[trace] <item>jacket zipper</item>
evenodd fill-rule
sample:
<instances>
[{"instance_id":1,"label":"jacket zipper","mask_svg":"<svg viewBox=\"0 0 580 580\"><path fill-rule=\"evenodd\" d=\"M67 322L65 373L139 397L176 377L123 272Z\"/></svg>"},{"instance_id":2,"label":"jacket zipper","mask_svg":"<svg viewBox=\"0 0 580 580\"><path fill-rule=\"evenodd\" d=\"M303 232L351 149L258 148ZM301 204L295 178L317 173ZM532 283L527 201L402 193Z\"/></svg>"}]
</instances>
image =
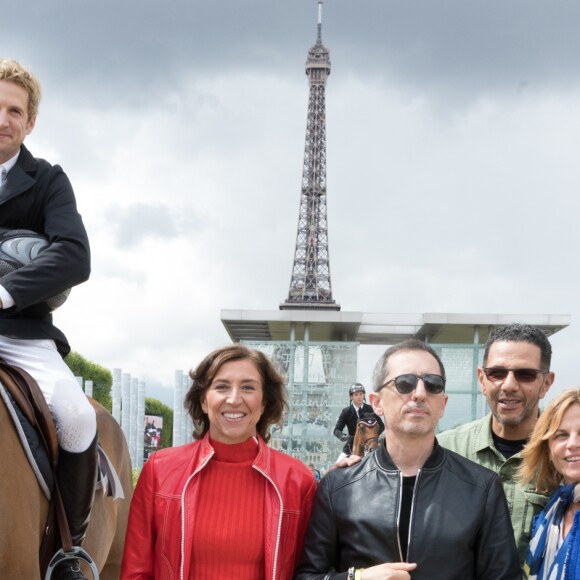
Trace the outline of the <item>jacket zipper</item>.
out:
<instances>
[{"instance_id":1,"label":"jacket zipper","mask_svg":"<svg viewBox=\"0 0 580 580\"><path fill-rule=\"evenodd\" d=\"M278 522L278 526L276 536L276 540L274 556L272 580L276 580L279 551L279 548L281 532L283 512L283 502L281 494L278 488L272 479L263 471L257 466L253 465L254 469L257 471L270 482L275 490L278 497L280 506Z\"/></svg>"},{"instance_id":2,"label":"jacket zipper","mask_svg":"<svg viewBox=\"0 0 580 580\"><path fill-rule=\"evenodd\" d=\"M402 501L403 479L402 472L399 471L398 474L399 483L398 494L397 508L396 525L396 529L397 543L399 554L399 560L403 562L402 550L400 540L400 521Z\"/></svg>"},{"instance_id":3,"label":"jacket zipper","mask_svg":"<svg viewBox=\"0 0 580 580\"><path fill-rule=\"evenodd\" d=\"M409 562L409 557L411 550L411 541L413 528L414 514L416 505L415 504L419 480L422 472L422 470L420 467L417 472L414 486L410 513L409 516L408 541L407 542L407 556L406 561Z\"/></svg>"},{"instance_id":4,"label":"jacket zipper","mask_svg":"<svg viewBox=\"0 0 580 580\"><path fill-rule=\"evenodd\" d=\"M399 553L399 560L402 561L408 562L411 548L411 542L413 527L412 525L415 508L415 502L417 490L417 486L422 470L418 469L414 486L413 491L411 506L409 517L407 545L407 556L405 560L403 560L402 548L400 541L400 522L403 488L403 477L402 472L398 471L399 482L396 525L397 535L397 541Z\"/></svg>"},{"instance_id":5,"label":"jacket zipper","mask_svg":"<svg viewBox=\"0 0 580 580\"><path fill-rule=\"evenodd\" d=\"M185 494L188 486L191 481L207 464L214 454L216 452L212 450L208 456L189 477L186 481L182 490L180 499L181 511L181 532L180 551L181 557L179 579L184 580L184 566L185 544Z\"/></svg>"}]
</instances>

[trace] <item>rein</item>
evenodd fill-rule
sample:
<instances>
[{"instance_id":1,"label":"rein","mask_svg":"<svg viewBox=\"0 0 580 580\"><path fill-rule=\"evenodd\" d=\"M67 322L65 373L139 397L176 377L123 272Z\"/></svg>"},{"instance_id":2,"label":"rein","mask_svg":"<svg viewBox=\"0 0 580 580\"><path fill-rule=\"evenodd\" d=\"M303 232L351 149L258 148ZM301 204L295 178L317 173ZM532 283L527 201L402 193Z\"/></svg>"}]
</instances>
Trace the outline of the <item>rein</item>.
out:
<instances>
[{"instance_id":1,"label":"rein","mask_svg":"<svg viewBox=\"0 0 580 580\"><path fill-rule=\"evenodd\" d=\"M372 436L367 439L363 440L363 447L365 455L370 451L376 447L378 446L378 440L379 440L378 436ZM372 446L371 443L375 443Z\"/></svg>"}]
</instances>

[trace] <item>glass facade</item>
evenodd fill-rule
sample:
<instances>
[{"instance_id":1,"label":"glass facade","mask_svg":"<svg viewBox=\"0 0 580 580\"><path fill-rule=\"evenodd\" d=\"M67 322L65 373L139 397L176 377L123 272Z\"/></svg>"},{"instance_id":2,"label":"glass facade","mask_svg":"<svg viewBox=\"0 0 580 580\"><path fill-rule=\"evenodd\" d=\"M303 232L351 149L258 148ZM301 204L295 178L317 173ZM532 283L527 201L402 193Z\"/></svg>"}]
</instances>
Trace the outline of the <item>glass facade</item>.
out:
<instances>
[{"instance_id":1,"label":"glass facade","mask_svg":"<svg viewBox=\"0 0 580 580\"><path fill-rule=\"evenodd\" d=\"M319 469L326 470L334 463L342 450L343 443L332 434L341 409L348 405L348 389L357 379L357 357L359 342L320 342L282 341L262 342L242 341L249 346L262 351L274 361L287 378L289 410L282 429L274 427L272 433L271 446L290 454L307 464L312 463ZM446 369L449 400L444 416L439 424L438 430L444 430L485 415L488 409L477 382L476 371L483 357L483 346L478 344L430 344L441 358Z\"/></svg>"},{"instance_id":2,"label":"glass facade","mask_svg":"<svg viewBox=\"0 0 580 580\"><path fill-rule=\"evenodd\" d=\"M312 463L319 469L326 469L335 462L342 449L343 444L332 434L335 424L342 408L348 404L348 389L357 379L357 355L358 343L344 342L277 342L257 343L244 341L248 346L261 350L273 359L287 378L289 411L281 430L275 427L272 432L271 446L290 454L306 463Z\"/></svg>"},{"instance_id":3,"label":"glass facade","mask_svg":"<svg viewBox=\"0 0 580 580\"><path fill-rule=\"evenodd\" d=\"M438 353L445 367L447 379L446 386L446 391L449 397L443 418L439 422L438 431L442 431L470 421L483 416L488 412L487 402L481 391L477 378L477 369L482 363L484 347L478 344L431 344L430 346Z\"/></svg>"}]
</instances>

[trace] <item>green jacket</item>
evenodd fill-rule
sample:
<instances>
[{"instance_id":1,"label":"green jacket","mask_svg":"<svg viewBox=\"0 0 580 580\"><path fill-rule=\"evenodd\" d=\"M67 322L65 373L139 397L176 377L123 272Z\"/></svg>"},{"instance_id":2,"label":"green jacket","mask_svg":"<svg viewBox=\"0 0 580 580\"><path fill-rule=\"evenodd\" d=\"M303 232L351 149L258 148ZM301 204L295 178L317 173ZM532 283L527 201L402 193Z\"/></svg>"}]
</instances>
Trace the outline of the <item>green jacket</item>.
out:
<instances>
[{"instance_id":1,"label":"green jacket","mask_svg":"<svg viewBox=\"0 0 580 580\"><path fill-rule=\"evenodd\" d=\"M522 459L519 453L506 460L502 454L494 447L491 428L491 414L480 419L460 426L437 435L437 439L441 445L497 473L502 481L510 512L516 543L522 564L524 563L528 544L531 537L532 518L541 512L550 497L536 492L532 486L523 487L515 481L517 469L521 463Z\"/></svg>"}]
</instances>

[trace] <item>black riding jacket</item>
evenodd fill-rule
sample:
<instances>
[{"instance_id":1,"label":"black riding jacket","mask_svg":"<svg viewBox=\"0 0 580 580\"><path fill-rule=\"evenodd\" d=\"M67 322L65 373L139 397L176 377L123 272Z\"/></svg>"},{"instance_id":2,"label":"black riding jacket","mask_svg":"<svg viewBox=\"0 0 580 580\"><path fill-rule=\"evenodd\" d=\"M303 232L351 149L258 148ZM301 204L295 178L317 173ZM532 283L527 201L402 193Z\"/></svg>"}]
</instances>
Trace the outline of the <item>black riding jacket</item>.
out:
<instances>
[{"instance_id":1,"label":"black riding jacket","mask_svg":"<svg viewBox=\"0 0 580 580\"><path fill-rule=\"evenodd\" d=\"M336 438L346 442L342 450L345 454L350 455L352 451L352 444L356 433L357 423L359 418L352 403L347 407L343 408L338 419L333 432ZM374 416L378 423L379 427L379 435L384 431L384 424L381 418L375 414L371 405L364 403L361 407L361 415L370 415ZM348 437L345 437L343 432L345 425L348 430Z\"/></svg>"},{"instance_id":2,"label":"black riding jacket","mask_svg":"<svg viewBox=\"0 0 580 580\"><path fill-rule=\"evenodd\" d=\"M16 304L12 308L0 310L0 335L21 339L53 339L63 357L69 352L70 348L64 334L53 325L52 315L43 301L88 279L90 272L90 252L88 239L69 179L60 167L35 157L22 145L17 163L8 173L6 182L0 193L0 228L31 230L46 236L51 245L29 264L4 276L1 281L2 286L9 292Z\"/></svg>"},{"instance_id":3,"label":"black riding jacket","mask_svg":"<svg viewBox=\"0 0 580 580\"><path fill-rule=\"evenodd\" d=\"M407 561L417 563L417 568L411 574L412 580L517 580L521 574L507 503L500 480L495 473L441 447L435 442L433 453L417 474L410 516ZM398 532L402 487L402 474L393 463L384 446L380 446L354 467L332 470L322 480L318 487L301 558L295 577L300 580L346 579L349 567L365 568L388 562L400 562L402 558Z\"/></svg>"}]
</instances>

